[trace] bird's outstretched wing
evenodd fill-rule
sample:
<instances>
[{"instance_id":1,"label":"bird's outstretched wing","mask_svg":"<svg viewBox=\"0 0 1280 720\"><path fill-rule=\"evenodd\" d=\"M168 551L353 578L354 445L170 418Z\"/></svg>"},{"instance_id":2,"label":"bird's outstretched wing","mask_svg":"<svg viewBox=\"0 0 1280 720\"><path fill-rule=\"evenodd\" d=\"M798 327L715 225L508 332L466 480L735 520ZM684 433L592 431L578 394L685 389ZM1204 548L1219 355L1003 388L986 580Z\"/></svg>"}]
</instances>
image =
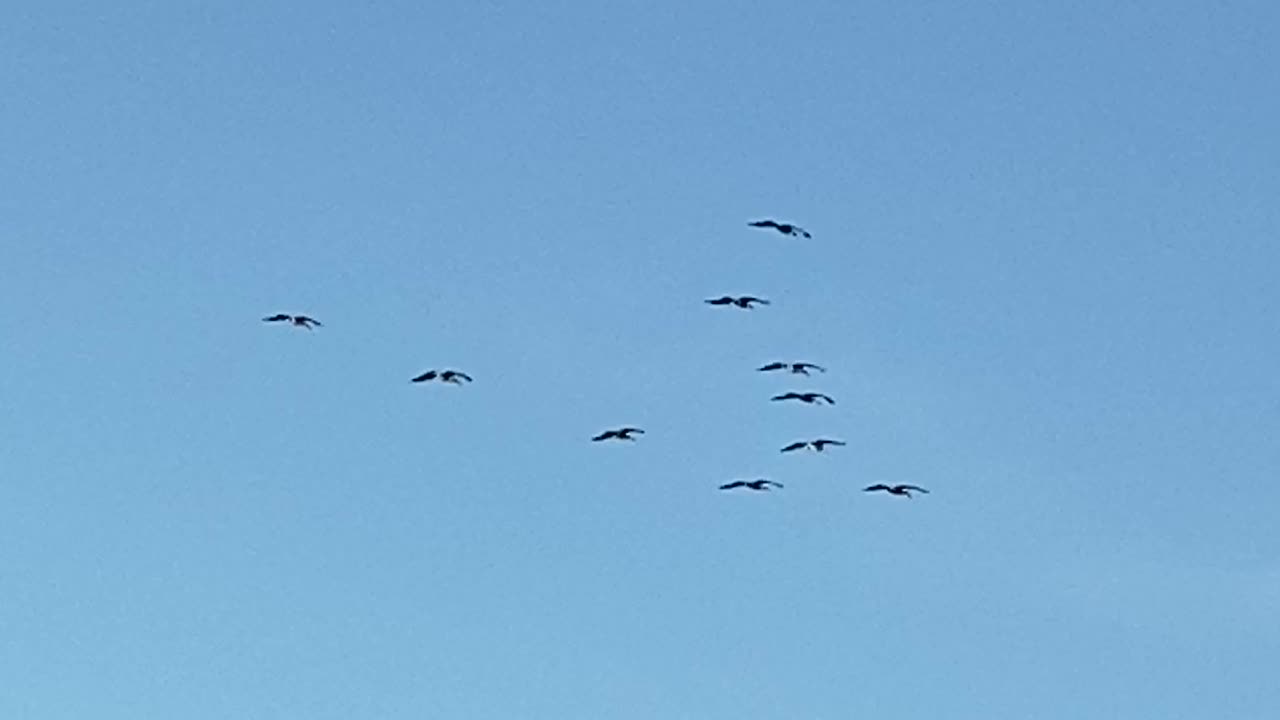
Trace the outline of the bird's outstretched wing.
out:
<instances>
[{"instance_id":1,"label":"bird's outstretched wing","mask_svg":"<svg viewBox=\"0 0 1280 720\"><path fill-rule=\"evenodd\" d=\"M797 372L803 372L810 369L825 373L826 369L825 368L811 363L801 362L797 363L792 363L791 368Z\"/></svg>"},{"instance_id":2,"label":"bird's outstretched wing","mask_svg":"<svg viewBox=\"0 0 1280 720\"><path fill-rule=\"evenodd\" d=\"M888 486L883 484L874 484L876 485L869 486L863 489L864 492L883 491L889 491L892 489Z\"/></svg>"},{"instance_id":3,"label":"bird's outstretched wing","mask_svg":"<svg viewBox=\"0 0 1280 720\"><path fill-rule=\"evenodd\" d=\"M312 324L318 326L323 326L323 324L317 320L313 318L306 316L295 316L294 321L300 324Z\"/></svg>"},{"instance_id":4,"label":"bird's outstretched wing","mask_svg":"<svg viewBox=\"0 0 1280 720\"><path fill-rule=\"evenodd\" d=\"M713 299L708 299L703 302L714 305L728 305L734 303L734 298L727 296Z\"/></svg>"},{"instance_id":5,"label":"bird's outstretched wing","mask_svg":"<svg viewBox=\"0 0 1280 720\"><path fill-rule=\"evenodd\" d=\"M736 301L745 307L749 306L753 303L764 305L767 305L771 304L769 300L752 296L743 296Z\"/></svg>"},{"instance_id":6,"label":"bird's outstretched wing","mask_svg":"<svg viewBox=\"0 0 1280 720\"><path fill-rule=\"evenodd\" d=\"M430 370L419 375L411 379L411 382L418 383L431 380L438 376L438 372L434 370Z\"/></svg>"},{"instance_id":7,"label":"bird's outstretched wing","mask_svg":"<svg viewBox=\"0 0 1280 720\"><path fill-rule=\"evenodd\" d=\"M784 488L783 484L774 481L768 480L760 480L761 484L766 485L771 485L778 488Z\"/></svg>"},{"instance_id":8,"label":"bird's outstretched wing","mask_svg":"<svg viewBox=\"0 0 1280 720\"><path fill-rule=\"evenodd\" d=\"M607 430L591 438L592 442L598 442L621 436L614 430Z\"/></svg>"},{"instance_id":9,"label":"bird's outstretched wing","mask_svg":"<svg viewBox=\"0 0 1280 720\"><path fill-rule=\"evenodd\" d=\"M820 393L815 393L811 395L814 398L823 400L827 403L833 405L836 403L830 396Z\"/></svg>"},{"instance_id":10,"label":"bird's outstretched wing","mask_svg":"<svg viewBox=\"0 0 1280 720\"><path fill-rule=\"evenodd\" d=\"M822 450L826 446L830 445L835 446L843 446L847 444L843 441L841 441L826 439L821 439L811 442L818 450Z\"/></svg>"},{"instance_id":11,"label":"bird's outstretched wing","mask_svg":"<svg viewBox=\"0 0 1280 720\"><path fill-rule=\"evenodd\" d=\"M263 322L271 322L290 321L293 319L292 316L285 314L276 314L271 316L263 318L262 319Z\"/></svg>"},{"instance_id":12,"label":"bird's outstretched wing","mask_svg":"<svg viewBox=\"0 0 1280 720\"><path fill-rule=\"evenodd\" d=\"M619 434L624 435L635 433L644 434L645 432L643 429L634 427L625 427L619 429L618 432Z\"/></svg>"},{"instance_id":13,"label":"bird's outstretched wing","mask_svg":"<svg viewBox=\"0 0 1280 720\"><path fill-rule=\"evenodd\" d=\"M781 362L772 362L758 368L757 371L773 371L782 369L787 367L787 363Z\"/></svg>"},{"instance_id":14,"label":"bird's outstretched wing","mask_svg":"<svg viewBox=\"0 0 1280 720\"><path fill-rule=\"evenodd\" d=\"M729 490L741 487L747 486L748 483L744 481L738 480L719 486L719 490Z\"/></svg>"},{"instance_id":15,"label":"bird's outstretched wing","mask_svg":"<svg viewBox=\"0 0 1280 720\"><path fill-rule=\"evenodd\" d=\"M783 401L791 399L801 399L803 397L794 392L789 392L784 394L771 397L771 401Z\"/></svg>"},{"instance_id":16,"label":"bird's outstretched wing","mask_svg":"<svg viewBox=\"0 0 1280 720\"><path fill-rule=\"evenodd\" d=\"M762 228L777 228L779 224L770 219L765 219L767 220L753 221L748 223L748 226Z\"/></svg>"},{"instance_id":17,"label":"bird's outstretched wing","mask_svg":"<svg viewBox=\"0 0 1280 720\"><path fill-rule=\"evenodd\" d=\"M472 382L472 378L464 372L449 370L442 373L442 379L449 381L453 381L460 379L468 382Z\"/></svg>"},{"instance_id":18,"label":"bird's outstretched wing","mask_svg":"<svg viewBox=\"0 0 1280 720\"><path fill-rule=\"evenodd\" d=\"M899 485L894 489L901 490L914 491L919 492L925 494L929 494L928 490L917 486L911 485Z\"/></svg>"},{"instance_id":19,"label":"bird's outstretched wing","mask_svg":"<svg viewBox=\"0 0 1280 720\"><path fill-rule=\"evenodd\" d=\"M780 452L786 453L801 449L809 445L809 442L799 441L798 442L794 442L781 449Z\"/></svg>"}]
</instances>

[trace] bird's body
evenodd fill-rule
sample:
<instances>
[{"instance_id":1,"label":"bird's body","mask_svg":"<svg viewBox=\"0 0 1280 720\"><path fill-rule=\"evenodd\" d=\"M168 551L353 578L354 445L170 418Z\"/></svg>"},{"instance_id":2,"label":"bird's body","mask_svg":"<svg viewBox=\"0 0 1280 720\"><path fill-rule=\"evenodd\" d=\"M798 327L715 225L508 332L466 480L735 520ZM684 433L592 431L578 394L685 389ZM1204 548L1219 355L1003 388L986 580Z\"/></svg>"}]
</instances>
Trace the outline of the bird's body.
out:
<instances>
[{"instance_id":1,"label":"bird's body","mask_svg":"<svg viewBox=\"0 0 1280 720\"><path fill-rule=\"evenodd\" d=\"M812 449L817 452L823 452L826 446L843 446L847 444L841 441L826 439L818 439L811 441L798 441L790 444L780 450L783 453L796 451L807 447Z\"/></svg>"},{"instance_id":2,"label":"bird's body","mask_svg":"<svg viewBox=\"0 0 1280 720\"><path fill-rule=\"evenodd\" d=\"M800 393L794 392L789 392L784 394L772 397L771 401L798 400L807 404L823 404L834 405L835 401L831 397L821 393L811 392Z\"/></svg>"},{"instance_id":3,"label":"bird's body","mask_svg":"<svg viewBox=\"0 0 1280 720\"><path fill-rule=\"evenodd\" d=\"M605 431L591 438L592 442L599 442L611 439L634 441L637 439L631 435L638 433L643 435L645 431L639 428L631 427L626 427L617 429Z\"/></svg>"},{"instance_id":4,"label":"bird's body","mask_svg":"<svg viewBox=\"0 0 1280 720\"><path fill-rule=\"evenodd\" d=\"M770 219L765 220L749 222L748 226L760 228L772 228L785 235L796 237L812 238L810 233L795 225L788 223L779 223Z\"/></svg>"},{"instance_id":5,"label":"bird's body","mask_svg":"<svg viewBox=\"0 0 1280 720\"><path fill-rule=\"evenodd\" d=\"M412 383L419 383L438 379L443 382L459 385L464 381L471 382L472 378L468 375L459 371L451 370L437 371L439 370L429 370L411 379Z\"/></svg>"},{"instance_id":6,"label":"bird's body","mask_svg":"<svg viewBox=\"0 0 1280 720\"><path fill-rule=\"evenodd\" d=\"M310 317L303 315L299 315L295 316L282 313L263 318L262 322L288 322L295 326L304 328L310 330L315 326L322 326L322 323Z\"/></svg>"},{"instance_id":7,"label":"bird's body","mask_svg":"<svg viewBox=\"0 0 1280 720\"><path fill-rule=\"evenodd\" d=\"M783 488L782 484L766 479L758 479L750 481L737 480L720 486L719 490L730 490L738 488L746 488L755 491L767 491L772 487Z\"/></svg>"},{"instance_id":8,"label":"bird's body","mask_svg":"<svg viewBox=\"0 0 1280 720\"><path fill-rule=\"evenodd\" d=\"M815 370L822 373L826 372L825 368L811 363L803 362L787 363L789 362L772 362L757 368L757 371L768 372L780 370L787 370L794 374L809 375L809 370Z\"/></svg>"},{"instance_id":9,"label":"bird's body","mask_svg":"<svg viewBox=\"0 0 1280 720\"><path fill-rule=\"evenodd\" d=\"M752 309L753 304L770 305L770 300L749 296L734 297L725 295L718 298L704 300L707 304L719 306L727 306L731 305L745 309Z\"/></svg>"},{"instance_id":10,"label":"bird's body","mask_svg":"<svg viewBox=\"0 0 1280 720\"><path fill-rule=\"evenodd\" d=\"M883 484L877 484L864 488L864 492L884 491L894 495L904 496L910 499L912 497L911 492L913 491L926 494L930 491L920 487L911 485L897 485L891 486Z\"/></svg>"}]
</instances>

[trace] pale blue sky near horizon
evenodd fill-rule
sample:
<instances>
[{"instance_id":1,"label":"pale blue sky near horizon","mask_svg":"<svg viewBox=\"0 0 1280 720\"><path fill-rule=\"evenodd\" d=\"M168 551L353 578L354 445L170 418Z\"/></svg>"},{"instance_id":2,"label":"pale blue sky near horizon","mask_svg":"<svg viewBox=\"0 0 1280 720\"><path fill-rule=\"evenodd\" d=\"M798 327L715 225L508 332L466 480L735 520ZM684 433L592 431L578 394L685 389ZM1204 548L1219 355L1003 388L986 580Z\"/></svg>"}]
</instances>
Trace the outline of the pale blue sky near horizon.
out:
<instances>
[{"instance_id":1,"label":"pale blue sky near horizon","mask_svg":"<svg viewBox=\"0 0 1280 720\"><path fill-rule=\"evenodd\" d=\"M0 630L0 717L41 719L652 718L1257 719L1280 716L1280 532L1280 333L1278 9L1273 3L718 2L14 3L0 26ZM817 361L831 371L805 380L753 372L767 360ZM466 388L407 382L430 367L459 367L476 377ZM788 389L828 391L834 407L783 406L767 398ZM850 443L823 454L780 455L783 444L824 434ZM718 493L719 483L764 475L787 485L775 493ZM708 307L703 298L745 292L774 301L752 312ZM871 482L919 483L933 492L911 500L859 492ZM313 333L259 322L272 312L308 313L326 324ZM592 434L627 423L648 429L635 445L589 443ZM812 231L808 241L745 226L768 216Z\"/></svg>"}]
</instances>

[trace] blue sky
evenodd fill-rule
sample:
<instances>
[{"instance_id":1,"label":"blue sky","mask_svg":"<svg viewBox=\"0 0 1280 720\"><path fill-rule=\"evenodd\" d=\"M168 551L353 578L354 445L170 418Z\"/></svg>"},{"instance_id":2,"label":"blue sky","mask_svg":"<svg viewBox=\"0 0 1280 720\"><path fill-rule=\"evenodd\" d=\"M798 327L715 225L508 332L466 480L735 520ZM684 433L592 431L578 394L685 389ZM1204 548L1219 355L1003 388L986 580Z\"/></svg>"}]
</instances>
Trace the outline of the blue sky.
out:
<instances>
[{"instance_id":1,"label":"blue sky","mask_svg":"<svg viewBox=\"0 0 1280 720\"><path fill-rule=\"evenodd\" d=\"M1280 712L1280 538L1275 529L1280 427L1276 37L1280 12L1270 3L615 2L297 3L26 3L0 24L0 341L0 716L19 718L982 718L1270 718ZM767 360L818 361L831 372L802 382L752 371ZM477 379L465 388L407 382L430 367L460 367ZM720 482L763 475L787 485L770 495L717 493ZM779 406L767 397L791 389L830 392L835 407ZM751 313L702 305L702 298L745 292L774 300ZM911 501L859 492L871 482L919 483L934 492ZM835 452L780 456L782 444L824 435L849 441ZM649 430L637 445L592 445L590 435L626 423ZM745 227L762 216L796 221L815 235L804 241ZM272 312L310 313L326 325L313 333L258 322Z\"/></svg>"}]
</instances>

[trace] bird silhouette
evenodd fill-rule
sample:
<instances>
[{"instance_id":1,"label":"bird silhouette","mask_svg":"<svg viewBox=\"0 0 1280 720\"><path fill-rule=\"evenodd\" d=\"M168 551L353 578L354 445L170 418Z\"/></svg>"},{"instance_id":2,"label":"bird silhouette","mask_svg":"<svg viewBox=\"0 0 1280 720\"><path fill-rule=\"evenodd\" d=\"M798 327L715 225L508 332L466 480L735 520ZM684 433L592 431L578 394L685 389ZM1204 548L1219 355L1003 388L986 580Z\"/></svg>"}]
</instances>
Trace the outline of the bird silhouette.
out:
<instances>
[{"instance_id":1,"label":"bird silhouette","mask_svg":"<svg viewBox=\"0 0 1280 720\"><path fill-rule=\"evenodd\" d=\"M719 306L724 306L733 305L745 309L752 309L753 304L767 305L771 304L769 300L750 296L734 297L725 295L718 298L704 300L708 304Z\"/></svg>"},{"instance_id":2,"label":"bird silhouette","mask_svg":"<svg viewBox=\"0 0 1280 720\"><path fill-rule=\"evenodd\" d=\"M770 399L773 401L798 400L807 404L821 404L819 400L833 406L836 402L830 397L822 393L810 392L803 393L789 392L781 395L774 396Z\"/></svg>"},{"instance_id":3,"label":"bird silhouette","mask_svg":"<svg viewBox=\"0 0 1280 720\"><path fill-rule=\"evenodd\" d=\"M765 479L758 479L751 481L738 480L720 486L719 490L730 490L738 488L747 488L756 491L768 491L770 486L782 488L782 484Z\"/></svg>"},{"instance_id":4,"label":"bird silhouette","mask_svg":"<svg viewBox=\"0 0 1280 720\"><path fill-rule=\"evenodd\" d=\"M626 427L617 429L605 431L591 438L592 442L599 442L611 439L634 441L637 439L631 436L636 433L643 434L645 431L639 428L631 427Z\"/></svg>"},{"instance_id":5,"label":"bird silhouette","mask_svg":"<svg viewBox=\"0 0 1280 720\"><path fill-rule=\"evenodd\" d=\"M790 444L780 450L782 453L790 452L808 447L818 452L822 452L826 446L843 446L847 444L841 441L826 439L820 439L811 441L798 441Z\"/></svg>"},{"instance_id":6,"label":"bird silhouette","mask_svg":"<svg viewBox=\"0 0 1280 720\"><path fill-rule=\"evenodd\" d=\"M908 498L912 498L911 491L927 494L930 492L923 488L911 485L897 485L891 486L883 484L877 484L864 488L864 492L884 491L894 495L904 496Z\"/></svg>"},{"instance_id":7,"label":"bird silhouette","mask_svg":"<svg viewBox=\"0 0 1280 720\"><path fill-rule=\"evenodd\" d=\"M789 223L779 223L770 219L754 221L747 224L752 227L775 229L785 235L797 237L812 238L811 234L799 227Z\"/></svg>"},{"instance_id":8,"label":"bird silhouette","mask_svg":"<svg viewBox=\"0 0 1280 720\"><path fill-rule=\"evenodd\" d=\"M289 322L295 326L302 327L311 330L315 326L322 326L322 323L314 319L304 315L293 316L286 314L277 314L262 319L263 322Z\"/></svg>"},{"instance_id":9,"label":"bird silhouette","mask_svg":"<svg viewBox=\"0 0 1280 720\"><path fill-rule=\"evenodd\" d=\"M458 371L450 370L441 371L435 370L429 370L411 379L412 383L419 383L438 379L444 382L461 385L463 380L467 382L471 382L472 378L464 373Z\"/></svg>"},{"instance_id":10,"label":"bird silhouette","mask_svg":"<svg viewBox=\"0 0 1280 720\"><path fill-rule=\"evenodd\" d=\"M823 373L827 372L825 368L811 363L803 362L792 363L782 362L772 362L757 368L757 371L769 372L786 369L792 373L808 376L811 369Z\"/></svg>"}]
</instances>

